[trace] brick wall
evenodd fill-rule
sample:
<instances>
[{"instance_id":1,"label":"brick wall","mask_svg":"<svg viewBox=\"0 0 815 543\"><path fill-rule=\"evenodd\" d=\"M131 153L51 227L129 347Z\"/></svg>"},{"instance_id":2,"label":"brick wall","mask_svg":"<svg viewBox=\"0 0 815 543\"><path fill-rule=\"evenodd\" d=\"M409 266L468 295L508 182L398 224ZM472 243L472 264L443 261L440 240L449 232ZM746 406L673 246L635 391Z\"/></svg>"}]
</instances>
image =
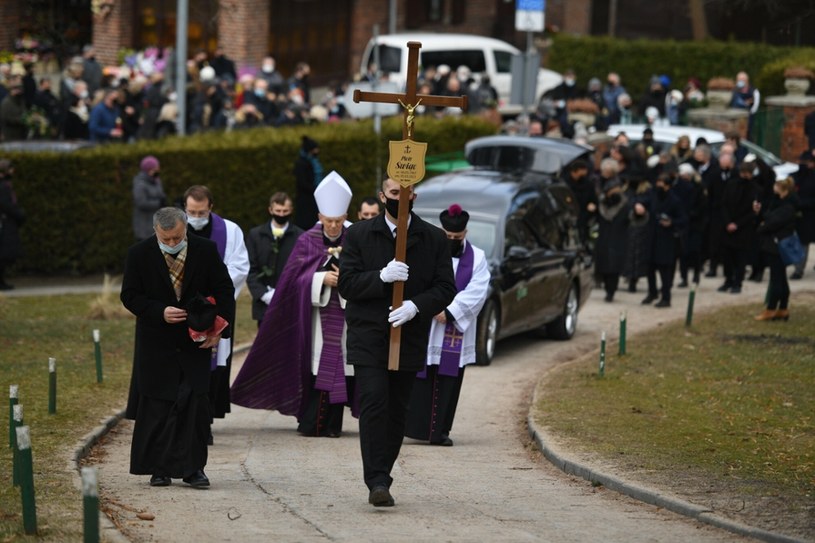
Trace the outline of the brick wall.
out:
<instances>
[{"instance_id":1,"label":"brick wall","mask_svg":"<svg viewBox=\"0 0 815 543\"><path fill-rule=\"evenodd\" d=\"M21 7L22 0L2 0L2 9L0 9L0 50L12 50L19 31Z\"/></svg>"},{"instance_id":2,"label":"brick wall","mask_svg":"<svg viewBox=\"0 0 815 543\"><path fill-rule=\"evenodd\" d=\"M807 115L815 110L815 105L807 106L784 106L784 124L781 136L780 158L786 161L797 163L800 154L808 148L808 141L804 131L804 120Z\"/></svg>"},{"instance_id":3,"label":"brick wall","mask_svg":"<svg viewBox=\"0 0 815 543\"><path fill-rule=\"evenodd\" d=\"M93 25L93 44L95 48L97 60L104 65L116 65L118 51L122 48L129 48L133 46L133 29L135 20L134 13L134 0L120 0L114 3L110 13L105 16L101 15L94 16Z\"/></svg>"},{"instance_id":4,"label":"brick wall","mask_svg":"<svg viewBox=\"0 0 815 543\"><path fill-rule=\"evenodd\" d=\"M236 66L239 71L243 68L259 68L263 57L268 53L268 41L270 22L270 0L221 0L220 5L218 24L218 42L224 49L227 57L235 60Z\"/></svg>"}]
</instances>

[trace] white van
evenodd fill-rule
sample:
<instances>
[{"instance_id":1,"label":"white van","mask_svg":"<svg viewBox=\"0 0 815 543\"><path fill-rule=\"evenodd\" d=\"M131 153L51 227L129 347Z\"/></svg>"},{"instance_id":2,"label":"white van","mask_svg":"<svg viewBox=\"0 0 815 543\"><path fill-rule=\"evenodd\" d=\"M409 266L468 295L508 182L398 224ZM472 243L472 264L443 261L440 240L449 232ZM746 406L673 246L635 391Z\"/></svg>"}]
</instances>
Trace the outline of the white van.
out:
<instances>
[{"instance_id":1,"label":"white van","mask_svg":"<svg viewBox=\"0 0 815 543\"><path fill-rule=\"evenodd\" d=\"M471 70L473 78L477 81L482 73L486 73L499 95L499 111L506 113L520 113L521 105L510 105L511 75L511 60L513 55L522 54L519 50L510 44L494 38L465 34L425 33L398 33L378 36L376 40L379 50L380 69L384 77L403 88L406 82L408 49L406 44L411 41L420 42L422 46L419 52L420 74L423 67L446 65L454 72L459 66L464 65ZM542 93L561 84L562 78L557 72L539 68L535 104ZM361 60L360 73L366 73L368 65L374 61L374 41L373 37L366 47Z\"/></svg>"}]
</instances>

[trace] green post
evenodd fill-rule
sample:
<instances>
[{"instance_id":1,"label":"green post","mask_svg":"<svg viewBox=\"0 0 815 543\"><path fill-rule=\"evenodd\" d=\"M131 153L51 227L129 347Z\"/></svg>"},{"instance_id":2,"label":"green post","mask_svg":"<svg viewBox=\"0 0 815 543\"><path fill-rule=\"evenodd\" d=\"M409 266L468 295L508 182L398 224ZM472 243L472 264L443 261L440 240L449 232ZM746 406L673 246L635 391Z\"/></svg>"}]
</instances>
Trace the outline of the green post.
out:
<instances>
[{"instance_id":1,"label":"green post","mask_svg":"<svg viewBox=\"0 0 815 543\"><path fill-rule=\"evenodd\" d=\"M99 506L97 476L97 468L93 467L83 467L81 470L82 482L83 504L83 523L84 543L98 543L100 540L99 523Z\"/></svg>"},{"instance_id":2,"label":"green post","mask_svg":"<svg viewBox=\"0 0 815 543\"><path fill-rule=\"evenodd\" d=\"M32 535L37 533L37 525L35 497L33 475L33 461L32 456L30 434L28 426L22 426L16 429L17 437L17 444L20 461L21 493L24 530L26 534Z\"/></svg>"},{"instance_id":3,"label":"green post","mask_svg":"<svg viewBox=\"0 0 815 543\"><path fill-rule=\"evenodd\" d=\"M620 323L619 346L619 355L626 355L626 344L627 322L627 315L625 311L620 314Z\"/></svg>"},{"instance_id":4,"label":"green post","mask_svg":"<svg viewBox=\"0 0 815 543\"><path fill-rule=\"evenodd\" d=\"M604 330L601 335L600 359L599 360L599 376L604 377L605 368L606 346L606 335Z\"/></svg>"},{"instance_id":5,"label":"green post","mask_svg":"<svg viewBox=\"0 0 815 543\"><path fill-rule=\"evenodd\" d=\"M48 360L49 368L49 390L48 413L51 414L56 414L57 396L57 384L56 363L56 359L50 356Z\"/></svg>"},{"instance_id":6,"label":"green post","mask_svg":"<svg viewBox=\"0 0 815 543\"><path fill-rule=\"evenodd\" d=\"M686 317L685 326L690 327L692 323L695 294L697 283L692 283L689 293L687 310Z\"/></svg>"},{"instance_id":7,"label":"green post","mask_svg":"<svg viewBox=\"0 0 815 543\"><path fill-rule=\"evenodd\" d=\"M93 333L94 348L96 368L97 383L102 383L103 381L102 356L100 342L100 331L94 328Z\"/></svg>"},{"instance_id":8,"label":"green post","mask_svg":"<svg viewBox=\"0 0 815 543\"><path fill-rule=\"evenodd\" d=\"M18 405L18 393L19 385L10 385L9 390L9 444L10 448L14 448L16 441L15 428L14 423L13 412L14 405Z\"/></svg>"},{"instance_id":9,"label":"green post","mask_svg":"<svg viewBox=\"0 0 815 543\"><path fill-rule=\"evenodd\" d=\"M17 436L16 429L23 426L23 407L20 403L14 406L14 423L15 427L14 436L14 441L13 456L12 460L13 464L12 468L13 480L13 487L20 487L20 465L19 453L17 449Z\"/></svg>"}]
</instances>

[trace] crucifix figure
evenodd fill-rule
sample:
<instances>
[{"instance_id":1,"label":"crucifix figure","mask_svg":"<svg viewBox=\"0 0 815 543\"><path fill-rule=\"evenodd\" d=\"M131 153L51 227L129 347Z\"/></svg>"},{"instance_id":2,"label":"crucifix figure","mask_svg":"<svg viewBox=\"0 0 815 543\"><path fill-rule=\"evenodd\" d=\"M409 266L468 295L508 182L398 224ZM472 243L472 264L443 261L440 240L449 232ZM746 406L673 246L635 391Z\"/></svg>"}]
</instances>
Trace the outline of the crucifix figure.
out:
<instances>
[{"instance_id":1,"label":"crucifix figure","mask_svg":"<svg viewBox=\"0 0 815 543\"><path fill-rule=\"evenodd\" d=\"M407 42L408 52L406 90L404 94L371 92L355 90L353 96L354 102L370 102L399 104L404 108L403 125L403 141L390 143L391 157L389 165L389 175L400 183L399 211L397 220L395 260L405 262L408 224L410 190L406 190L413 184L419 182L424 175L424 157L422 153L421 164L412 163L412 157L402 156L401 162L397 156L400 152L411 156L411 150L416 147L426 148L427 143L421 144L412 140L416 107L421 103L427 106L467 108L467 95L457 97L417 94L418 66L420 42ZM391 328L388 369L394 371L399 370L399 349L401 341L401 327ZM392 306L395 310L402 305L404 293L404 282L394 282ZM391 164L404 173L397 178L391 174Z\"/></svg>"}]
</instances>

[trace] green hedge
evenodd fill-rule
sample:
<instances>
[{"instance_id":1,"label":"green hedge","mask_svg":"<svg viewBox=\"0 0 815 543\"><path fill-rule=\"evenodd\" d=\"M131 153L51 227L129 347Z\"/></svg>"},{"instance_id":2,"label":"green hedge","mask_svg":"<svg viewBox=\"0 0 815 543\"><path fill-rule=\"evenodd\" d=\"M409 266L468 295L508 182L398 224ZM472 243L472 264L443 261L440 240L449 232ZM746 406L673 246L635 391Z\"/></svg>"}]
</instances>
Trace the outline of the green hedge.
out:
<instances>
[{"instance_id":1,"label":"green hedge","mask_svg":"<svg viewBox=\"0 0 815 543\"><path fill-rule=\"evenodd\" d=\"M387 140L401 140L401 119L386 119L378 140L370 122L353 122L293 128L265 128L227 133L212 133L125 145L110 145L68 153L23 153L5 154L15 163L15 190L28 218L21 232L26 253L14 268L21 273L83 273L121 270L127 247L132 243L132 179L143 156L153 154L159 157L165 191L171 201L177 198L192 184L206 184L214 193L216 212L238 223L246 231L268 219L268 199L273 192L282 190L294 195L295 180L292 171L302 135L306 134L320 143L321 161L326 171L337 170L350 184L354 193L351 211L363 197L375 194L378 153L382 173L387 168ZM429 142L428 155L461 150L466 142L475 137L495 133L495 127L478 118L463 116L440 119L417 119L417 140Z\"/></svg>"},{"instance_id":2,"label":"green hedge","mask_svg":"<svg viewBox=\"0 0 815 543\"><path fill-rule=\"evenodd\" d=\"M735 78L736 72L745 70L765 97L783 93L783 69L789 66L804 64L803 60L815 58L815 48L780 47L754 43L711 41L637 40L624 40L605 37L581 37L559 34L554 39L548 54L548 68L561 72L573 67L578 78L578 84L585 86L591 77L598 77L604 83L608 71L614 71L620 74L623 84L635 102L645 91L652 75L666 74L671 77L673 88L683 88L689 77L698 77L704 87L709 79L719 76ZM763 70L771 65L775 68Z\"/></svg>"}]
</instances>

